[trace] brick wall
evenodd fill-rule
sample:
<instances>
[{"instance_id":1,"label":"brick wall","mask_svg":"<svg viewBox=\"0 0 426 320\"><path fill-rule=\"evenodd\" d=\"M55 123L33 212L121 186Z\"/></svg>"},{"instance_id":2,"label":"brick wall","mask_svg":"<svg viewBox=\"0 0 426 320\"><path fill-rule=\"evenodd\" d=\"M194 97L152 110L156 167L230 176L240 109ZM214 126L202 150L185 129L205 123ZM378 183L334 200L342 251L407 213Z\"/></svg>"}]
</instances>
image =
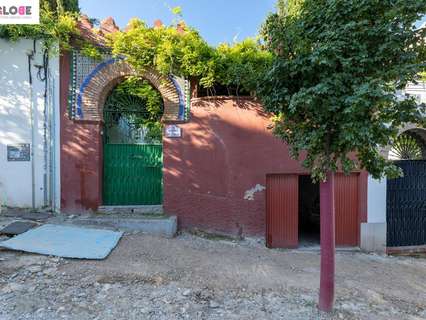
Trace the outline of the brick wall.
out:
<instances>
[{"instance_id":1,"label":"brick wall","mask_svg":"<svg viewBox=\"0 0 426 320\"><path fill-rule=\"evenodd\" d=\"M180 124L184 135L180 138L164 138L164 207L167 214L173 214L178 216L180 227L187 228L199 227L208 230L233 234L256 235L263 236L265 231L265 194L266 174L275 173L306 173L295 160L290 159L287 146L273 135L268 128L270 121L259 103L250 99L214 98L196 98L192 100L190 122ZM67 112L67 102L69 83L69 58L64 54L61 58L61 205L64 212L82 213L88 210L96 210L102 203L102 123L99 111L106 97L105 93L130 72L125 65L114 65L110 70L115 76L105 74L90 85L86 102L90 121L74 121L69 119ZM154 73L145 75L150 81L160 86L166 103L170 101L169 108L174 115L178 108L177 92ZM360 185L361 191L360 204L362 220L366 218L366 181Z\"/></svg>"}]
</instances>

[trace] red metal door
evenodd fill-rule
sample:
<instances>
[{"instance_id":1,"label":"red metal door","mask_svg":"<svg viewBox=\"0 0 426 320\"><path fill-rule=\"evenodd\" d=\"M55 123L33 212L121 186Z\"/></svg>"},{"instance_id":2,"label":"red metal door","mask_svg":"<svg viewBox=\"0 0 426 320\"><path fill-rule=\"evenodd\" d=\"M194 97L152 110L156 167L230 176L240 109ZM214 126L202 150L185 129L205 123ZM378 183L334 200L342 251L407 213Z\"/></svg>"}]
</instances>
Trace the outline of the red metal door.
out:
<instances>
[{"instance_id":1,"label":"red metal door","mask_svg":"<svg viewBox=\"0 0 426 320\"><path fill-rule=\"evenodd\" d=\"M352 174L348 176L339 173L335 175L335 215L336 245L341 246L358 246L359 242L360 222L358 206L359 203L358 198L358 174Z\"/></svg>"},{"instance_id":2,"label":"red metal door","mask_svg":"<svg viewBox=\"0 0 426 320\"><path fill-rule=\"evenodd\" d=\"M272 248L294 248L298 246L298 186L299 182L298 175L268 175L267 178L266 201L266 237L267 247Z\"/></svg>"}]
</instances>

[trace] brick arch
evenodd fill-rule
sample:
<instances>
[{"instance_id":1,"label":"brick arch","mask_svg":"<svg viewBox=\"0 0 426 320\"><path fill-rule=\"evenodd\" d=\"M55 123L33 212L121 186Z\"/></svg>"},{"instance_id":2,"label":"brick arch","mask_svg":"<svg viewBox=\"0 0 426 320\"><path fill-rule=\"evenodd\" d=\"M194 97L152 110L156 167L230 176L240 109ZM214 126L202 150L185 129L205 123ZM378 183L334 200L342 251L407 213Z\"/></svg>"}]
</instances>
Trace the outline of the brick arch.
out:
<instances>
[{"instance_id":1,"label":"brick arch","mask_svg":"<svg viewBox=\"0 0 426 320\"><path fill-rule=\"evenodd\" d=\"M77 99L77 115L80 120L99 121L103 121L103 107L107 97L111 90L128 76L139 76L149 81L160 93L163 99L164 109L163 122L181 121L183 118L185 103L183 97L182 90L172 76L168 77L161 75L156 71L152 69L147 69L144 73L139 73L122 58L114 58L105 61L96 66L89 75L85 78L80 87Z\"/></svg>"}]
</instances>

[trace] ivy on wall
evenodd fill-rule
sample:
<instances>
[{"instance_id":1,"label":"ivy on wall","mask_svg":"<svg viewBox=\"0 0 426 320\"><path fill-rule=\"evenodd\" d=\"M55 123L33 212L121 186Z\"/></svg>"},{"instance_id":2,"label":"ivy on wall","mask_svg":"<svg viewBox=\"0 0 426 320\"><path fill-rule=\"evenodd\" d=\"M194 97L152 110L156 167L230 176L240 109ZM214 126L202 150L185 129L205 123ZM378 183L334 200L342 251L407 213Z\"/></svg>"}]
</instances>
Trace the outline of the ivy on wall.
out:
<instances>
[{"instance_id":1,"label":"ivy on wall","mask_svg":"<svg viewBox=\"0 0 426 320\"><path fill-rule=\"evenodd\" d=\"M116 86L111 92L106 101L107 109L112 107L115 113L115 117L126 117L126 114L132 114L135 127L145 127L147 131L145 138L145 142L150 143L158 143L162 138L162 128L161 119L163 112L163 102L161 94L146 80L133 76L131 76ZM105 121L109 117L104 117Z\"/></svg>"}]
</instances>

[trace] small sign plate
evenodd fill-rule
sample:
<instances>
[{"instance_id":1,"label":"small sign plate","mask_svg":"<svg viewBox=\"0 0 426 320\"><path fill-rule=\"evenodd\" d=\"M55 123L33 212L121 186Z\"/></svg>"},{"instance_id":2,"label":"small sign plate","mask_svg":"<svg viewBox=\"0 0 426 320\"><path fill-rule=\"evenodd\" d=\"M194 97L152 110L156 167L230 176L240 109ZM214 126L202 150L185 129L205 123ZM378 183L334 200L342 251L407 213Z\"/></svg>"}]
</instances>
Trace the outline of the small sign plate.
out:
<instances>
[{"instance_id":1,"label":"small sign plate","mask_svg":"<svg viewBox=\"0 0 426 320\"><path fill-rule=\"evenodd\" d=\"M14 162L25 161L29 161L31 160L30 149L30 144L29 144L21 143L23 144L7 145L7 161Z\"/></svg>"},{"instance_id":2,"label":"small sign plate","mask_svg":"<svg viewBox=\"0 0 426 320\"><path fill-rule=\"evenodd\" d=\"M178 138L182 137L182 129L177 125L167 125L165 129L165 131L166 137L171 138Z\"/></svg>"}]
</instances>

